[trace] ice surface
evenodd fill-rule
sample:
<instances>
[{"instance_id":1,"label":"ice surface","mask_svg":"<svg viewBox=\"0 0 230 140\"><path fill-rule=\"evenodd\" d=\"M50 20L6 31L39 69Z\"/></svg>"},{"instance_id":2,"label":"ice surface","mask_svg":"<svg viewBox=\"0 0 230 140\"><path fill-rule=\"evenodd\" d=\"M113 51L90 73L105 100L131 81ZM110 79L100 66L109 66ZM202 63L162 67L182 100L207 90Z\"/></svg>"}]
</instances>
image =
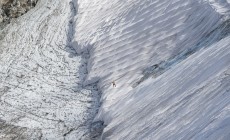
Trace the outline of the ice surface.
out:
<instances>
[{"instance_id":1,"label":"ice surface","mask_svg":"<svg viewBox=\"0 0 230 140\"><path fill-rule=\"evenodd\" d=\"M60 1L52 0L54 1L41 0L35 8L9 25L5 30L5 35L0 43L0 122L0 140L6 140L7 138L14 139L47 139L51 140L74 139L89 139L91 135L90 131L91 123L99 105L99 93L96 84L85 86L82 84L87 74L86 66L88 53L76 54L75 50L71 47L71 41L73 34L73 29L71 21L74 15L74 8L69 0L65 1L59 0Z\"/></svg>"}]
</instances>

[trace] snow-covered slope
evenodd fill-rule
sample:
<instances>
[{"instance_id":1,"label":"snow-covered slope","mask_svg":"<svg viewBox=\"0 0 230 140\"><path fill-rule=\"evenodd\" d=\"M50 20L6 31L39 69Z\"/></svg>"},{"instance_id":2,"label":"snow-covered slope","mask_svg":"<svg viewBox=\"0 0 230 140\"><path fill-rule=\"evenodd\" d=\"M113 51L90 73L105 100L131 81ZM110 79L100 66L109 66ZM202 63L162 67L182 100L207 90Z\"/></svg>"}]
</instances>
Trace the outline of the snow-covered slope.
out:
<instances>
[{"instance_id":1,"label":"snow-covered slope","mask_svg":"<svg viewBox=\"0 0 230 140\"><path fill-rule=\"evenodd\" d=\"M150 78L144 82L115 103L117 104L110 108L111 118L108 122L108 126L104 130L103 139L146 139L173 140L178 139L189 140L187 139L200 140L226 140L230 138L229 129L230 131L230 36L213 45L209 48L198 52L155 79Z\"/></svg>"},{"instance_id":2,"label":"snow-covered slope","mask_svg":"<svg viewBox=\"0 0 230 140\"><path fill-rule=\"evenodd\" d=\"M167 60L176 56L180 53L195 46L199 42L220 24L221 15L215 11L212 7L205 2L201 2L192 0L180 0L172 1L168 0L154 1L147 1L137 0L125 2L120 0L110 1L102 1L98 0L94 2L88 1L79 1L78 15L75 38L73 43L77 45L78 52L79 50L87 48L92 48L90 51L90 58L88 68L89 73L85 83L91 83L100 78L100 82L99 85L105 93L102 98L104 100L109 99L115 99L118 94L119 90L124 88L128 91L131 90L131 86L142 76L142 72L145 68ZM110 84L114 79L120 88L115 92L111 92ZM125 94L122 89L122 94Z\"/></svg>"},{"instance_id":3,"label":"snow-covered slope","mask_svg":"<svg viewBox=\"0 0 230 140\"><path fill-rule=\"evenodd\" d=\"M97 111L99 94L98 87L102 93L101 106L95 121L103 121L105 126L101 139L108 139L191 139L226 139L230 137L229 110L230 59L229 14L229 0L112 0L40 0L34 9L10 24L0 35L0 129L0 139L67 139L71 140L80 139L91 139L96 137L100 131L100 123L93 126L92 120ZM114 80L117 87L111 87Z\"/></svg>"},{"instance_id":4,"label":"snow-covered slope","mask_svg":"<svg viewBox=\"0 0 230 140\"><path fill-rule=\"evenodd\" d=\"M149 1L134 0L125 2L120 0L110 1L105 1L95 0L95 2L78 0L78 13L76 21L76 32L73 43L78 53L86 49L90 50L90 56L88 68L89 73L85 82L85 84L99 80L99 87L103 90L102 100L102 106L96 119L102 119L106 126L103 133L103 139L170 139L189 139L193 138L197 139L201 135L201 139L209 135L209 132L215 131L217 132L210 137L214 139L221 136L225 139L229 136L227 131L230 127L229 125L223 126L228 117L227 109L229 104L227 86L219 87L221 78L218 74L227 69L230 63L230 51L228 46L229 38L222 41L217 45L213 45L209 51L201 48L207 48L211 45L228 36L228 17L229 5L228 1L177 0L173 1L169 0ZM155 67L160 74L162 69L167 73L155 80L150 78L144 87L142 84L133 89L134 85L142 79L144 70L150 67ZM218 113L225 113L226 110L226 114L222 118L218 119ZM210 83L216 86L211 89L209 82L210 78L215 80ZM216 129L206 128L207 124L214 125ZM113 88L111 82L116 81L117 87ZM224 84L228 84L229 80L224 79ZM210 108L216 107L218 105L216 109L210 112ZM226 97L218 95L221 91ZM215 122L210 123L213 118L217 118ZM195 53L194 57L187 57L193 53ZM202 92L202 85L206 88ZM215 96L209 99L208 96ZM187 127L182 127L185 123ZM227 101L222 102L223 98ZM188 116L185 118L186 111ZM199 113L202 110L204 114ZM205 75L206 71L210 72ZM196 53L200 50L199 54Z\"/></svg>"}]
</instances>

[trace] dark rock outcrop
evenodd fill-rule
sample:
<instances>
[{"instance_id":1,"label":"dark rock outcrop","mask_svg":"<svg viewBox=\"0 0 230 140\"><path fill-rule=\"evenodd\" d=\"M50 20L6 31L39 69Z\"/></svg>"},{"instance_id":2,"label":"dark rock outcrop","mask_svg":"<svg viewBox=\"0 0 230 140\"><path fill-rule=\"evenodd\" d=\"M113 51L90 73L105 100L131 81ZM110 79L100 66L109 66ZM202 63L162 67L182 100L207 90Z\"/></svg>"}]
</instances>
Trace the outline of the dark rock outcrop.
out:
<instances>
[{"instance_id":1,"label":"dark rock outcrop","mask_svg":"<svg viewBox=\"0 0 230 140\"><path fill-rule=\"evenodd\" d=\"M38 0L0 0L0 23L7 22L11 22L9 21L13 18L16 18L24 14L32 8L35 7L36 4Z\"/></svg>"}]
</instances>

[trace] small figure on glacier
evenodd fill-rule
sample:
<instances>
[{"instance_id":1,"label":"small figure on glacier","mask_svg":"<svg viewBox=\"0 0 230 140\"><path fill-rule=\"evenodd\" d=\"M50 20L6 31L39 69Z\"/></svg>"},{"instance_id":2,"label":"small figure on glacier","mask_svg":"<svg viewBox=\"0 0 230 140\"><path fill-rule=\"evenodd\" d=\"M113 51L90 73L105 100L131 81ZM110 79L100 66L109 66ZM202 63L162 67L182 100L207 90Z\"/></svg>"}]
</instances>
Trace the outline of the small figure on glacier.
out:
<instances>
[{"instance_id":1,"label":"small figure on glacier","mask_svg":"<svg viewBox=\"0 0 230 140\"><path fill-rule=\"evenodd\" d=\"M113 87L116 87L115 81L112 82Z\"/></svg>"}]
</instances>

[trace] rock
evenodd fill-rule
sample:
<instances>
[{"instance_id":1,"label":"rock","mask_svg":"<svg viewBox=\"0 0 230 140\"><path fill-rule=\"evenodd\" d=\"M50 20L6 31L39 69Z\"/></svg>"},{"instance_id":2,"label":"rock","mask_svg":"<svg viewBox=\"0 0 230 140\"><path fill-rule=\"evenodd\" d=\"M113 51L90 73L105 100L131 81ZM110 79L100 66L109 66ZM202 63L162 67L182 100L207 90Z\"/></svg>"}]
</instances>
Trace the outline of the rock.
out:
<instances>
[{"instance_id":1,"label":"rock","mask_svg":"<svg viewBox=\"0 0 230 140\"><path fill-rule=\"evenodd\" d=\"M36 4L38 0L0 0L0 23L5 22L9 22L12 18L16 18L24 14L30 10L31 8L35 7Z\"/></svg>"},{"instance_id":2,"label":"rock","mask_svg":"<svg viewBox=\"0 0 230 140\"><path fill-rule=\"evenodd\" d=\"M4 16L0 15L0 23L3 22L3 17Z\"/></svg>"}]
</instances>

